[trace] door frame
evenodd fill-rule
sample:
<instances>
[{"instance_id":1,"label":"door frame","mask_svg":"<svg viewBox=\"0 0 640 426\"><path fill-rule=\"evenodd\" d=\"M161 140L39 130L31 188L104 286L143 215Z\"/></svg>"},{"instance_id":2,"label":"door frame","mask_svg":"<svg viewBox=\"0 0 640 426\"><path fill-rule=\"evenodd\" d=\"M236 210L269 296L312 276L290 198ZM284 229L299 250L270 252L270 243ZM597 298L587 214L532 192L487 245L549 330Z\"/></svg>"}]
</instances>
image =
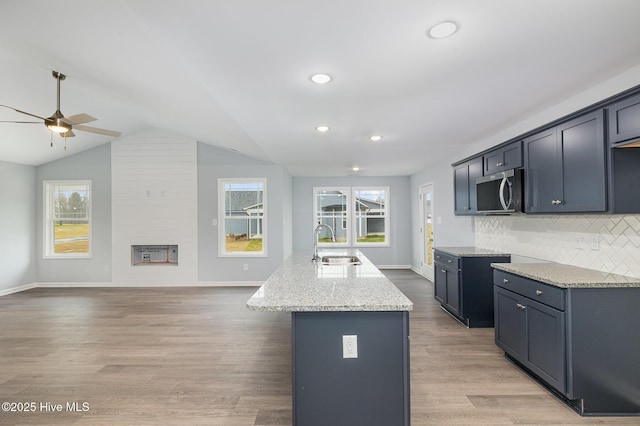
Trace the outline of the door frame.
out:
<instances>
[{"instance_id":1,"label":"door frame","mask_svg":"<svg viewBox=\"0 0 640 426\"><path fill-rule=\"evenodd\" d=\"M418 266L419 273L429 280L434 281L433 252L433 244L434 226L435 222L434 217L434 183L432 181L424 183L419 186L419 212L420 216L419 221L419 234L420 242L419 246L420 258L420 263ZM431 264L428 263L427 256L429 248L428 247L428 242L425 233L427 230L427 225L424 195L430 191L431 195L431 258Z\"/></svg>"}]
</instances>

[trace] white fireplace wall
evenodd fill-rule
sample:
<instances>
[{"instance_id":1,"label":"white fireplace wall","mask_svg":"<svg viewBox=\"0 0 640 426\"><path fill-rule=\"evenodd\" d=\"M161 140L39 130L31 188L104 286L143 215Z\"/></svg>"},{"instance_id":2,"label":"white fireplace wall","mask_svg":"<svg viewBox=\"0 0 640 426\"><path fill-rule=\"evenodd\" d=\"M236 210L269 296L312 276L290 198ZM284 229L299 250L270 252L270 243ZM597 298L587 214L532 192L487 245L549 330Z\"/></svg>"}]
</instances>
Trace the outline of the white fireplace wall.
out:
<instances>
[{"instance_id":1,"label":"white fireplace wall","mask_svg":"<svg viewBox=\"0 0 640 426\"><path fill-rule=\"evenodd\" d=\"M515 215L511 216L488 216L475 218L475 246L502 251L513 254L603 271L622 274L640 278L640 215Z\"/></svg>"},{"instance_id":2,"label":"white fireplace wall","mask_svg":"<svg viewBox=\"0 0 640 426\"><path fill-rule=\"evenodd\" d=\"M113 222L112 249L112 282L116 284L139 285L192 285L197 282L197 246L197 141L158 130L149 130L117 141L112 144L112 218ZM178 245L179 261L177 265L144 265L132 266L131 245Z\"/></svg>"}]
</instances>

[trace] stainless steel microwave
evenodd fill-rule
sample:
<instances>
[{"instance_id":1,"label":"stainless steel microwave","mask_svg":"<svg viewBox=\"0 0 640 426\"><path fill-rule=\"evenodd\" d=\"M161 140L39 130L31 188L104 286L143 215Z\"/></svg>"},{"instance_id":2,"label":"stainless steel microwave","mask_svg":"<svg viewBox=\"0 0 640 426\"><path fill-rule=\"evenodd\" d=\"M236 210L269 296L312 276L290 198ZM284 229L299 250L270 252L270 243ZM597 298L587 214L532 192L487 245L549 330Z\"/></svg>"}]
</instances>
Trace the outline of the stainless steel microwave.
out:
<instances>
[{"instance_id":1,"label":"stainless steel microwave","mask_svg":"<svg viewBox=\"0 0 640 426\"><path fill-rule=\"evenodd\" d=\"M518 213L522 212L524 208L523 191L523 169L513 169L486 176L476 178L477 213L496 214L501 214Z\"/></svg>"}]
</instances>

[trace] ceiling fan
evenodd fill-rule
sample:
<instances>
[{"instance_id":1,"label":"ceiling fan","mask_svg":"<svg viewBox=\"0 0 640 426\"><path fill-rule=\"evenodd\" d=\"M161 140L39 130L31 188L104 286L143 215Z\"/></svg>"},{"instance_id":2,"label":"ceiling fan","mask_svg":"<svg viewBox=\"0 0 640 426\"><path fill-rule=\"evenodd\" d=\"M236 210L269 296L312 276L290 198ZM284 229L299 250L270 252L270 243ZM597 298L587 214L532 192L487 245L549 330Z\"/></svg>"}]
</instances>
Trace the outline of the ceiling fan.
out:
<instances>
[{"instance_id":1,"label":"ceiling fan","mask_svg":"<svg viewBox=\"0 0 640 426\"><path fill-rule=\"evenodd\" d=\"M65 139L65 151L66 149L66 138L75 136L72 129L110 136L119 137L121 132L98 128L84 125L84 123L95 121L97 119L85 113L65 117L60 110L60 82L67 77L63 74L56 71L52 71L52 76L57 80L57 108L53 115L46 118L5 105L0 105L1 106L32 117L38 118L43 121L0 121L7 123L43 123L51 131L51 146L53 146L53 133L58 133Z\"/></svg>"}]
</instances>

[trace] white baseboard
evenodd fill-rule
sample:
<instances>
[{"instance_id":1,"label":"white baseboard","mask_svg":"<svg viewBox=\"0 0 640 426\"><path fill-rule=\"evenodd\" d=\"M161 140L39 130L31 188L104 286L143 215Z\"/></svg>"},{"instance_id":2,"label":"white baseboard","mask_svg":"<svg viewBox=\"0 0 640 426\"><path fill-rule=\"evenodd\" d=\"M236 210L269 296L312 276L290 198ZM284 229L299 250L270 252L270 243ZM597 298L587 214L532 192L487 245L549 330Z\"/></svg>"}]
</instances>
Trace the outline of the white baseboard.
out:
<instances>
[{"instance_id":1,"label":"white baseboard","mask_svg":"<svg viewBox=\"0 0 640 426\"><path fill-rule=\"evenodd\" d=\"M209 281L205 282L185 283L157 282L123 282L119 283L107 282L51 282L31 283L3 290L0 290L0 297L36 288L96 288L100 287L105 288L131 288L176 287L258 287L264 284L264 281Z\"/></svg>"},{"instance_id":2,"label":"white baseboard","mask_svg":"<svg viewBox=\"0 0 640 426\"><path fill-rule=\"evenodd\" d=\"M26 284L11 288L3 290L0 290L0 297L3 296L11 294L28 290L37 287L37 283L29 283L31 284Z\"/></svg>"},{"instance_id":3,"label":"white baseboard","mask_svg":"<svg viewBox=\"0 0 640 426\"><path fill-rule=\"evenodd\" d=\"M377 268L381 270L386 269L388 270L393 269L411 269L411 265L376 265L376 269Z\"/></svg>"}]
</instances>

